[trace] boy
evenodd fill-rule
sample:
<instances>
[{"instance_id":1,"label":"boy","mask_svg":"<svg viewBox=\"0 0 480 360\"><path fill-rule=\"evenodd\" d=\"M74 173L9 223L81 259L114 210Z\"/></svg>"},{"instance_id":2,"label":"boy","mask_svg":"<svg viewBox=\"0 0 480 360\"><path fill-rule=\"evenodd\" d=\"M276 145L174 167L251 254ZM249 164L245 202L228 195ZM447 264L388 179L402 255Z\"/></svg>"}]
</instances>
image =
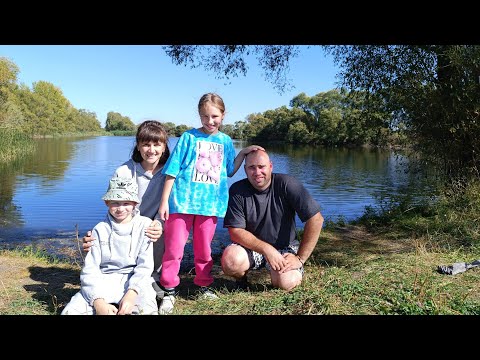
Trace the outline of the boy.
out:
<instances>
[{"instance_id":1,"label":"boy","mask_svg":"<svg viewBox=\"0 0 480 360\"><path fill-rule=\"evenodd\" d=\"M156 298L156 293L151 285L151 275L154 268L153 257L153 244L144 233L152 221L149 217L141 216L135 205L140 202L137 194L138 186L132 178L113 177L110 181L108 190L102 198L109 209L105 220L97 224L94 228L92 234L97 239L86 256L84 265L80 275L81 285L81 290L74 295L61 314L66 315L96 314L101 315L158 314Z\"/></svg>"}]
</instances>

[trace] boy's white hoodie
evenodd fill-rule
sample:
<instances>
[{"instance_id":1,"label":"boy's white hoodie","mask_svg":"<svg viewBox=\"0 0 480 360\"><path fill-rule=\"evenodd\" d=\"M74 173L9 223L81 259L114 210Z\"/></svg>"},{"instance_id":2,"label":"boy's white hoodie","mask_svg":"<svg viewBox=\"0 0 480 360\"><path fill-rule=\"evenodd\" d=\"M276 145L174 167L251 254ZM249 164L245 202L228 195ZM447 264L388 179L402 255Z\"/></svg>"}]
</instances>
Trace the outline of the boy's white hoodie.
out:
<instances>
[{"instance_id":1,"label":"boy's white hoodie","mask_svg":"<svg viewBox=\"0 0 480 360\"><path fill-rule=\"evenodd\" d=\"M128 290L133 288L139 295L143 286L151 286L151 275L154 269L153 254L153 246L151 241L145 234L145 229L153 222L150 218L140 215L138 209L134 209L132 221L125 224L116 223L114 219L108 212L105 220L97 224L92 231L92 236L97 239L85 257L85 262L80 275L82 295L92 307L95 299L102 298L109 302L117 302L121 299L112 299L112 292L118 294L120 290L123 294ZM115 282L113 274L122 274L119 279L128 273L128 280L123 289L115 289Z\"/></svg>"}]
</instances>

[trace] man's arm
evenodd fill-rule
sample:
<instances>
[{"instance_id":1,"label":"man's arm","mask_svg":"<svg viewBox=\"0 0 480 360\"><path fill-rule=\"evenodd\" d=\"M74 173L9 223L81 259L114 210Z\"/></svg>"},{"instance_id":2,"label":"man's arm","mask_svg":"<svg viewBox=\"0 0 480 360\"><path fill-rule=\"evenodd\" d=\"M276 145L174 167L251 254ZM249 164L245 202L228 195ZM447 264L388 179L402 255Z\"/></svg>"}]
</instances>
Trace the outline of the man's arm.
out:
<instances>
[{"instance_id":1,"label":"man's arm","mask_svg":"<svg viewBox=\"0 0 480 360\"><path fill-rule=\"evenodd\" d=\"M319 212L306 221L302 238L297 254L301 261L303 265L310 256L314 249L318 241L323 225L324 219L320 212Z\"/></svg>"},{"instance_id":2,"label":"man's arm","mask_svg":"<svg viewBox=\"0 0 480 360\"><path fill-rule=\"evenodd\" d=\"M275 248L266 242L261 240L256 237L250 232L246 230L241 228L237 228L229 227L228 229L232 241L241 245L244 247L262 254L265 255L265 252L268 251L268 248Z\"/></svg>"}]
</instances>

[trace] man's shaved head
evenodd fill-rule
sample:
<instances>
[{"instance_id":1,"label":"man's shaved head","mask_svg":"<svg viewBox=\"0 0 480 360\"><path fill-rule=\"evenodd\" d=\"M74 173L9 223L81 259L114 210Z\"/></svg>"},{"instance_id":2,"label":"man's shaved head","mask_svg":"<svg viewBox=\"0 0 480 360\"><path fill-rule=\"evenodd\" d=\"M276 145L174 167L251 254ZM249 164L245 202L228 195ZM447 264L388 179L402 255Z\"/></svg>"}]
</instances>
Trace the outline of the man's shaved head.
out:
<instances>
[{"instance_id":1,"label":"man's shaved head","mask_svg":"<svg viewBox=\"0 0 480 360\"><path fill-rule=\"evenodd\" d=\"M264 190L270 186L271 180L271 175L273 167L272 163L266 151L260 150L252 151L245 157L245 163L244 167L249 181L253 187L260 191Z\"/></svg>"}]
</instances>

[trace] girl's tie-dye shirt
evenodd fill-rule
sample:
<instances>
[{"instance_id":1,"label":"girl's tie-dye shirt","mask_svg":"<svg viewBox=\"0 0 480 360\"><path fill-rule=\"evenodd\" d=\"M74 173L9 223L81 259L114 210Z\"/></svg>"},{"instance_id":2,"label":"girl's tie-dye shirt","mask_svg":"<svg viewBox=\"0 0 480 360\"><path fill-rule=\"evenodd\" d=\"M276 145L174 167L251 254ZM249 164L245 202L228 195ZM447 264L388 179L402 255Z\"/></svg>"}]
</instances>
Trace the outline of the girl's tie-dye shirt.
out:
<instances>
[{"instance_id":1,"label":"girl's tie-dye shirt","mask_svg":"<svg viewBox=\"0 0 480 360\"><path fill-rule=\"evenodd\" d=\"M226 212L228 201L228 177L231 177L234 167L235 151L232 139L221 131L214 135L205 134L197 129L192 129L183 133L163 168L162 173L175 177L175 179L169 199L169 214L177 213L224 217Z\"/></svg>"}]
</instances>

